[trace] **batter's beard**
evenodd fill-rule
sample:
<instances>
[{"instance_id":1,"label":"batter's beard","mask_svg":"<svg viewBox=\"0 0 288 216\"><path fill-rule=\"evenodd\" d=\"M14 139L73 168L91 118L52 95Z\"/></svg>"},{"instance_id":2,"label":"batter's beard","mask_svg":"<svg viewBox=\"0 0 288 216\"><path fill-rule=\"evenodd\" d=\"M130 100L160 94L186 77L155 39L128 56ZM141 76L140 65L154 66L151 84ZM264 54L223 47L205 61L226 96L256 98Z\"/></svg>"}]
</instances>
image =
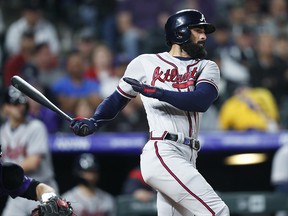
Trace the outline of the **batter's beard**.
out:
<instances>
[{"instance_id":1,"label":"batter's beard","mask_svg":"<svg viewBox=\"0 0 288 216\"><path fill-rule=\"evenodd\" d=\"M202 59L206 57L207 55L207 51L206 51L204 46L196 43L191 42L187 42L189 43L186 43L182 45L181 46L182 49L193 59Z\"/></svg>"}]
</instances>

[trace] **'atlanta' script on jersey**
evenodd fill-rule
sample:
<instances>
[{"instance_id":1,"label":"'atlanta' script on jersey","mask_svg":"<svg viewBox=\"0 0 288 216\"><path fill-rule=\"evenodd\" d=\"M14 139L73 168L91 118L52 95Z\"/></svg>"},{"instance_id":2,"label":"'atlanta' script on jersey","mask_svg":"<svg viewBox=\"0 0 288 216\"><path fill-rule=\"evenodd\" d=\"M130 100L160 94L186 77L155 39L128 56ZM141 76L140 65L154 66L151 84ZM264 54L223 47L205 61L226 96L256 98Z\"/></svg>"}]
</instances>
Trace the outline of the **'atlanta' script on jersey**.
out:
<instances>
[{"instance_id":1,"label":"'atlanta' script on jersey","mask_svg":"<svg viewBox=\"0 0 288 216\"><path fill-rule=\"evenodd\" d=\"M178 72L178 68L167 69L166 72L163 72L159 66L155 68L152 79L151 84L153 86L155 86L155 82L158 80L161 82L170 82L174 83L171 85L175 88L180 89L184 89L189 87L190 86L194 86L195 81L197 77L197 66L196 68L194 63L193 65L188 65L187 68L187 72L183 74L179 74Z\"/></svg>"}]
</instances>

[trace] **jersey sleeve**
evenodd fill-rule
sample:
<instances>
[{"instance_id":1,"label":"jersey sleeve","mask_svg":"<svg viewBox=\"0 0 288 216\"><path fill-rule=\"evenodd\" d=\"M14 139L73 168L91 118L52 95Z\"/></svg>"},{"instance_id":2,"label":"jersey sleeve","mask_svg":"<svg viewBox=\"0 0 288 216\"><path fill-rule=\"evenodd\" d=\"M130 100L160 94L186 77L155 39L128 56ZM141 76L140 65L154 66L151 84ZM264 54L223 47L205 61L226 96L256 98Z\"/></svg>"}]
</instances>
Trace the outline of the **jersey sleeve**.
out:
<instances>
[{"instance_id":1,"label":"jersey sleeve","mask_svg":"<svg viewBox=\"0 0 288 216\"><path fill-rule=\"evenodd\" d=\"M141 62L142 56L139 56L130 62L127 67L123 77L121 79L118 86L117 87L117 91L123 96L129 99L135 98L136 97L138 93L133 90L131 85L127 83L122 79L125 77L129 77L137 80L144 83L146 82L145 70L142 60Z\"/></svg>"},{"instance_id":2,"label":"jersey sleeve","mask_svg":"<svg viewBox=\"0 0 288 216\"><path fill-rule=\"evenodd\" d=\"M204 82L208 83L212 85L216 88L216 89L219 94L220 76L220 71L218 66L215 62L211 61L208 61L208 62L204 67L198 78L196 82L196 86L197 85Z\"/></svg>"}]
</instances>

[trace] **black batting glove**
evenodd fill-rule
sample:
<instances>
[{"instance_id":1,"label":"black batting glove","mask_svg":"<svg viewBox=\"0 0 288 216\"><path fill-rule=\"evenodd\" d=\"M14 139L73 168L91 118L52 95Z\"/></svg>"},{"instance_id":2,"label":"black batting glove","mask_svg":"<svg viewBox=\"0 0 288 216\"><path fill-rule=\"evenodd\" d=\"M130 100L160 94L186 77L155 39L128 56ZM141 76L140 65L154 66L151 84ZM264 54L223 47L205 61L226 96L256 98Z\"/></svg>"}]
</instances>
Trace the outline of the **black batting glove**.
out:
<instances>
[{"instance_id":1,"label":"black batting glove","mask_svg":"<svg viewBox=\"0 0 288 216\"><path fill-rule=\"evenodd\" d=\"M97 124L95 120L96 119L91 118L89 119L87 118L77 117L73 119L70 124L70 127L75 134L79 136L85 136L95 133L97 129Z\"/></svg>"},{"instance_id":2,"label":"black batting glove","mask_svg":"<svg viewBox=\"0 0 288 216\"><path fill-rule=\"evenodd\" d=\"M133 90L139 93L140 93L145 96L155 98L157 99L161 98L164 92L164 90L159 88L144 84L135 79L130 78L126 77L122 79L132 86Z\"/></svg>"}]
</instances>

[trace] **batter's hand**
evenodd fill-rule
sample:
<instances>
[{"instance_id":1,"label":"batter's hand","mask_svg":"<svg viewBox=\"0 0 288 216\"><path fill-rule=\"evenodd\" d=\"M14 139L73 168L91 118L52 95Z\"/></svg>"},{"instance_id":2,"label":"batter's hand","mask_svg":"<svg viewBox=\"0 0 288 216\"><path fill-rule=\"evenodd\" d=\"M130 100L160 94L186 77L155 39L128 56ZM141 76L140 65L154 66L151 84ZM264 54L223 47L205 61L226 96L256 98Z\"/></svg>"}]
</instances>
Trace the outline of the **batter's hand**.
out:
<instances>
[{"instance_id":1,"label":"batter's hand","mask_svg":"<svg viewBox=\"0 0 288 216\"><path fill-rule=\"evenodd\" d=\"M86 136L94 133L97 129L97 125L96 121L92 118L88 119L88 118L77 117L73 119L70 124L70 127L75 134L79 136Z\"/></svg>"},{"instance_id":2,"label":"batter's hand","mask_svg":"<svg viewBox=\"0 0 288 216\"><path fill-rule=\"evenodd\" d=\"M160 98L162 97L164 90L159 88L144 84L135 79L130 78L126 77L122 79L132 86L133 90L142 94L145 96L159 99Z\"/></svg>"}]
</instances>

